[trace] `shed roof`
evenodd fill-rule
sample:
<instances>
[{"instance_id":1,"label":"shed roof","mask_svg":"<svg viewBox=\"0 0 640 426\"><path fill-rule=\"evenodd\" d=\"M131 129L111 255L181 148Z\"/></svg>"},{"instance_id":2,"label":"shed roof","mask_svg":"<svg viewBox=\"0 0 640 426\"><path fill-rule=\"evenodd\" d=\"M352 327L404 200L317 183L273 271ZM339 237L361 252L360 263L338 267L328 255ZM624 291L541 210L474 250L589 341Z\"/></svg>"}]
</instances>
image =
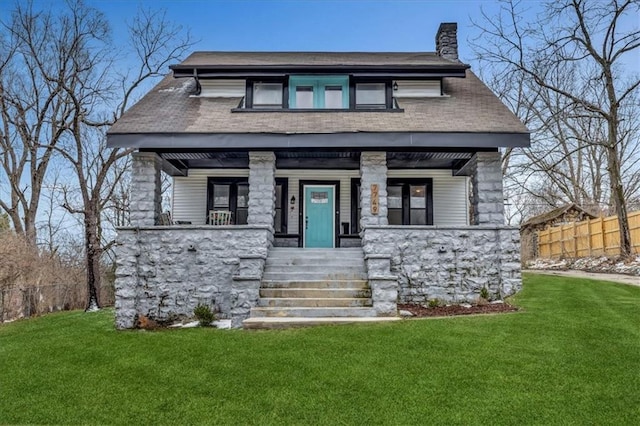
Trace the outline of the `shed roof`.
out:
<instances>
[{"instance_id":1,"label":"shed roof","mask_svg":"<svg viewBox=\"0 0 640 426\"><path fill-rule=\"evenodd\" d=\"M554 209L539 215L533 217L524 222L521 226L521 229L533 226L544 224L561 216L572 210L577 211L591 218L596 218L598 216L586 210L578 205L574 203L570 203L563 206Z\"/></svg>"}]
</instances>

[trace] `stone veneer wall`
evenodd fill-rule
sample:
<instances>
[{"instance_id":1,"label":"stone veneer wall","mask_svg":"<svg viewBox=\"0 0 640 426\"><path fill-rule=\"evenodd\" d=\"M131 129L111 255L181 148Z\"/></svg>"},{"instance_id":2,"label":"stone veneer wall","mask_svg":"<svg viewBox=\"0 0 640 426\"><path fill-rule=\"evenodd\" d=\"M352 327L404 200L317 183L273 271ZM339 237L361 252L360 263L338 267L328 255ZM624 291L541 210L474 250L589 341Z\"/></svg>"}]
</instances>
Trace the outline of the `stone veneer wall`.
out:
<instances>
[{"instance_id":1,"label":"stone veneer wall","mask_svg":"<svg viewBox=\"0 0 640 426\"><path fill-rule=\"evenodd\" d=\"M116 250L116 327L120 329L133 328L139 315L143 315L155 321L166 322L193 317L193 310L197 304L208 304L223 318L231 318L233 326L240 327L242 320L248 316L251 307L257 304L260 281L272 235L269 224L248 226L161 226L141 228L118 228L118 244Z\"/></svg>"},{"instance_id":2,"label":"stone veneer wall","mask_svg":"<svg viewBox=\"0 0 640 426\"><path fill-rule=\"evenodd\" d=\"M504 226L504 201L502 168L501 155L499 152L477 152L469 162L468 166L472 171L471 179L472 185L471 203L473 208L473 213L471 223L474 225L489 225Z\"/></svg>"},{"instance_id":3,"label":"stone veneer wall","mask_svg":"<svg viewBox=\"0 0 640 426\"><path fill-rule=\"evenodd\" d=\"M249 177L248 181L250 189L248 211L248 225L267 225L273 229L275 212L276 188L275 181L276 161L274 152L257 152L251 151L249 154Z\"/></svg>"},{"instance_id":4,"label":"stone veneer wall","mask_svg":"<svg viewBox=\"0 0 640 426\"><path fill-rule=\"evenodd\" d=\"M457 227L430 227L372 226L365 230L362 242L365 255L371 259L368 263L370 276L390 274L398 278L398 303L423 303L431 299L438 299L445 302L476 302L482 288L486 287L492 298L502 298L516 293L521 287L521 271L519 245L519 233L517 228L489 226ZM390 258L390 265L385 266L379 259ZM377 264L381 265L380 271L374 270Z\"/></svg>"},{"instance_id":5,"label":"stone veneer wall","mask_svg":"<svg viewBox=\"0 0 640 426\"><path fill-rule=\"evenodd\" d=\"M360 162L361 191L360 196L361 213L360 224L361 230L371 225L388 225L387 186L387 171L386 152L362 152ZM377 184L379 191L379 212L375 215L371 213L371 184Z\"/></svg>"},{"instance_id":6,"label":"stone veneer wall","mask_svg":"<svg viewBox=\"0 0 640 426\"><path fill-rule=\"evenodd\" d=\"M156 153L150 152L136 152L131 154L132 160L131 187L130 220L132 226L152 226L158 223L158 220L161 213L161 170L162 160Z\"/></svg>"}]
</instances>

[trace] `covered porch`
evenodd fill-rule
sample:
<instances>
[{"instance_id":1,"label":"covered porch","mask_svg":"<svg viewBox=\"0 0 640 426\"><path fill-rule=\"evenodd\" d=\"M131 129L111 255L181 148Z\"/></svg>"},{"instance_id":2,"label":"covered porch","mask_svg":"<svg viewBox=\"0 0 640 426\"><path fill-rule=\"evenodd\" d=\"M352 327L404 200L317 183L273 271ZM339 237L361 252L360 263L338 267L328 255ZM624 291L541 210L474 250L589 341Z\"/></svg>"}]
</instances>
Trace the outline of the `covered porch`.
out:
<instances>
[{"instance_id":1,"label":"covered porch","mask_svg":"<svg viewBox=\"0 0 640 426\"><path fill-rule=\"evenodd\" d=\"M275 168L269 182L274 186L273 225L276 245L295 247L341 247L357 245L361 230L362 205L370 203L366 191L361 195L362 179L372 173L382 182L375 197L382 210L370 214L379 218L382 223L396 225L464 226L470 224L469 180L463 167L475 154L469 150L409 151L382 151L364 152L356 150L329 151L311 150L281 150L272 152ZM272 190L264 181L252 188L250 184L250 151L203 151L179 152L171 150L156 152L173 176L172 218L175 223L214 224L215 211L230 212L231 224L249 224L249 205L254 198ZM324 221L324 241L305 241L316 225ZM367 157L376 154L384 170L377 170ZM252 151L255 163L260 155L270 156L264 152Z\"/></svg>"},{"instance_id":2,"label":"covered porch","mask_svg":"<svg viewBox=\"0 0 640 426\"><path fill-rule=\"evenodd\" d=\"M496 150L476 151L453 149L412 151L312 150L240 151L155 149L133 153L131 227L119 229L118 267L116 287L118 328L132 328L141 315L167 322L190 316L198 303L208 304L238 327L259 303L262 278L271 247L326 248L361 247L374 310L378 316L396 315L397 301L421 303L432 298L459 302L474 299L484 286L498 296L514 293L521 285L516 231L503 227L503 201L499 154ZM160 172L164 170L174 177L172 225L161 225ZM230 212L230 221L221 224L215 220L220 212Z\"/></svg>"}]
</instances>

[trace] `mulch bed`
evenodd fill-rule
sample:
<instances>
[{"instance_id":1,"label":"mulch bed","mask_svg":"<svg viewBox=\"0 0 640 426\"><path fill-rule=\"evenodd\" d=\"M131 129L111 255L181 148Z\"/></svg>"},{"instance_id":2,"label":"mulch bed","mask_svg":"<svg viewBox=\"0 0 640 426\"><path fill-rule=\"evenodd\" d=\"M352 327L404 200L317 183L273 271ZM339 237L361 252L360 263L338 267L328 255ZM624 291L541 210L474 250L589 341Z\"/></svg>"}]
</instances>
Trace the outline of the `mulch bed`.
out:
<instances>
[{"instance_id":1,"label":"mulch bed","mask_svg":"<svg viewBox=\"0 0 640 426\"><path fill-rule=\"evenodd\" d=\"M497 313L511 312L518 311L517 307L504 303L499 304L494 304L472 305L469 307L458 305L431 307L415 304L398 304L398 309L409 311L414 315L410 318L449 316Z\"/></svg>"}]
</instances>

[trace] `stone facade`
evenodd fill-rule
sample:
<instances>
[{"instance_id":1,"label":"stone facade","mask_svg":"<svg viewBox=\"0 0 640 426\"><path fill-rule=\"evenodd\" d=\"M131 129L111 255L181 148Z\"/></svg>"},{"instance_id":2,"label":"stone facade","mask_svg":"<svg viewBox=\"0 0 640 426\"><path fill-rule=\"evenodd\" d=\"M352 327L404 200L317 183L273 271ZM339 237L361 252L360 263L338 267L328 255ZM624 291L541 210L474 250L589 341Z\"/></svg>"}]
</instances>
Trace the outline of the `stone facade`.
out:
<instances>
[{"instance_id":1,"label":"stone facade","mask_svg":"<svg viewBox=\"0 0 640 426\"><path fill-rule=\"evenodd\" d=\"M249 152L249 186L248 225L266 225L273 229L274 223L276 194L275 175L275 154L272 152Z\"/></svg>"},{"instance_id":2,"label":"stone facade","mask_svg":"<svg viewBox=\"0 0 640 426\"><path fill-rule=\"evenodd\" d=\"M137 153L133 155L131 228L118 229L116 284L116 325L118 329L134 328L140 315L161 323L193 317L193 310L199 303L208 305L223 318L230 318L234 327L241 327L244 320L258 303L260 285L268 251L274 241L275 191L275 156L273 152L249 152L249 190L248 225L230 226L156 226L160 213L160 172L163 161L154 153ZM424 303L431 299L454 303L476 301L484 287L492 298L503 298L521 289L519 231L504 226L501 160L499 152L478 152L464 168L473 183L471 198L474 226L460 227L416 226L389 226L387 214L387 169L386 152L361 152L360 163L361 191L361 238L344 239L340 245L363 245L374 310L378 316L396 315L397 303ZM378 213L372 213L372 187L378 185ZM276 245L297 245L297 238L276 240Z\"/></svg>"},{"instance_id":3,"label":"stone facade","mask_svg":"<svg viewBox=\"0 0 640 426\"><path fill-rule=\"evenodd\" d=\"M152 226L158 223L159 217L161 213L161 170L162 160L157 154L149 152L136 152L132 154L132 164L131 185L130 222L132 226Z\"/></svg>"},{"instance_id":4,"label":"stone facade","mask_svg":"<svg viewBox=\"0 0 640 426\"><path fill-rule=\"evenodd\" d=\"M377 316L395 316L397 313L398 289L398 279L396 275L391 272L391 256L383 254L369 254L365 256L367 268L369 285L371 289L373 306Z\"/></svg>"},{"instance_id":5,"label":"stone facade","mask_svg":"<svg viewBox=\"0 0 640 426\"><path fill-rule=\"evenodd\" d=\"M476 225L495 225L500 226L504 225L504 199L502 177L502 169L501 154L498 152L477 152L465 167L469 169L471 173L472 186L471 199L472 213L471 224Z\"/></svg>"},{"instance_id":6,"label":"stone facade","mask_svg":"<svg viewBox=\"0 0 640 426\"><path fill-rule=\"evenodd\" d=\"M210 305L222 318L232 318L232 325L239 327L243 319L248 317L250 308L257 303L259 284L272 235L269 225L239 226L187 226L124 228L118 230L116 282L116 325L118 329L135 328L138 316L143 315L160 323L193 317L193 309L199 304Z\"/></svg>"},{"instance_id":7,"label":"stone facade","mask_svg":"<svg viewBox=\"0 0 640 426\"><path fill-rule=\"evenodd\" d=\"M387 173L386 152L362 152L360 160L360 174L361 184L360 203L361 207L360 230L372 225L388 225L387 194ZM379 209L378 214L371 213L371 185L377 184L379 191Z\"/></svg>"},{"instance_id":8,"label":"stone facade","mask_svg":"<svg viewBox=\"0 0 640 426\"><path fill-rule=\"evenodd\" d=\"M423 303L431 299L454 303L477 301L482 287L487 288L491 298L502 298L513 294L521 288L521 273L519 253L519 234L516 228L481 226L448 228L444 227L416 226L409 227L391 226L372 226L364 231L363 248L368 261L369 275L370 280L378 276L392 275L398 282L398 303ZM388 266L382 261L386 256L389 260Z\"/></svg>"},{"instance_id":9,"label":"stone facade","mask_svg":"<svg viewBox=\"0 0 640 426\"><path fill-rule=\"evenodd\" d=\"M441 23L436 35L436 52L442 57L456 61L458 61L457 25L457 23Z\"/></svg>"}]
</instances>

